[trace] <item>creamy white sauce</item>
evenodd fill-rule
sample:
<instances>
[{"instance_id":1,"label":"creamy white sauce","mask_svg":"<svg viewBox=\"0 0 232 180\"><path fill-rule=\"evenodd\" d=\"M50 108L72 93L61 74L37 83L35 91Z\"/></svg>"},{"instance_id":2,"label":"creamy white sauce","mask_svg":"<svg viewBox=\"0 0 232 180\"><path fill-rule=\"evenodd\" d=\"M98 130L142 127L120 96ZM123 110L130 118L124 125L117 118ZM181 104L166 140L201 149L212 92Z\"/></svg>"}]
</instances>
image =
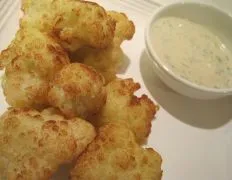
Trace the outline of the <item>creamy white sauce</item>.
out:
<instances>
[{"instance_id":1,"label":"creamy white sauce","mask_svg":"<svg viewBox=\"0 0 232 180\"><path fill-rule=\"evenodd\" d=\"M153 41L153 45L160 59L165 62L167 67L176 74L196 84L211 88L232 88L232 53L222 41L221 39L205 27L199 24L197 24L188 20L174 17L167 17L159 19L155 22L152 28L154 36L152 40Z\"/></svg>"}]
</instances>

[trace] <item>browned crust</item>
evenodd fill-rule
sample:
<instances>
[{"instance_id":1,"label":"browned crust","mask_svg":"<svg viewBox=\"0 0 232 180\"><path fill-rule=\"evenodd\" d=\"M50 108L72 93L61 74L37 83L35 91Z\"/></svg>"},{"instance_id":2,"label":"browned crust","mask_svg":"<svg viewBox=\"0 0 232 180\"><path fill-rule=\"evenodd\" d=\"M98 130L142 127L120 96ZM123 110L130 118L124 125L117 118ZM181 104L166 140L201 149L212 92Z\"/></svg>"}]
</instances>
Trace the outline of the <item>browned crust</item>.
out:
<instances>
[{"instance_id":1,"label":"browned crust","mask_svg":"<svg viewBox=\"0 0 232 180\"><path fill-rule=\"evenodd\" d=\"M113 179L125 179L134 180L139 179L156 180L160 180L162 175L161 165L162 161L161 156L151 148L145 149L142 148L136 143L134 135L131 131L122 124L113 124L111 123L104 126L99 129L98 134L95 139L81 155L78 159L75 167L71 172L71 180L82 180L86 179L90 180Z\"/></svg>"},{"instance_id":2,"label":"browned crust","mask_svg":"<svg viewBox=\"0 0 232 180\"><path fill-rule=\"evenodd\" d=\"M111 82L106 86L107 98L106 104L103 108L101 112L98 116L98 120L96 124L99 126L103 125L103 124L112 122L115 123L127 123L131 130L135 133L136 137L138 143L143 143L149 135L151 131L152 122L158 109L156 104L150 99L149 99L147 95L142 95L140 98L134 95L135 92L140 89L140 84L133 81L130 77L129 79L117 79Z\"/></svg>"}]
</instances>

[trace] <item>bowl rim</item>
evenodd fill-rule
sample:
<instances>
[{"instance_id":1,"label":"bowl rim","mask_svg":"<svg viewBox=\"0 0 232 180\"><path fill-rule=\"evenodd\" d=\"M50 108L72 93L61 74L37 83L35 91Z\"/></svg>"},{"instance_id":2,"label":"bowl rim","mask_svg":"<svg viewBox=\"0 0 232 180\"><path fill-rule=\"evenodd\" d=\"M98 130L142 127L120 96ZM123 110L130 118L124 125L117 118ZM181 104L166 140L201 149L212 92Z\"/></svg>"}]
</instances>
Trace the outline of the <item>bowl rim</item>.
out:
<instances>
[{"instance_id":1,"label":"bowl rim","mask_svg":"<svg viewBox=\"0 0 232 180\"><path fill-rule=\"evenodd\" d=\"M204 6L208 8L210 8L225 16L228 16L231 20L232 23L232 15L229 13L218 7L213 4L211 4L203 2L193 2L191 1L187 2L180 2L168 3L158 8L151 16L145 29L145 44L147 51L150 55L148 56L151 56L153 61L158 64L160 68L166 72L169 76L171 76L177 81L197 90L199 90L212 93L222 94L232 94L232 87L230 88L212 88L201 85L196 84L175 74L173 71L166 67L162 61L157 54L155 50L152 46L151 38L149 38L150 36L150 32L153 22L157 16L165 10L166 10L172 7L183 5L195 5Z\"/></svg>"}]
</instances>

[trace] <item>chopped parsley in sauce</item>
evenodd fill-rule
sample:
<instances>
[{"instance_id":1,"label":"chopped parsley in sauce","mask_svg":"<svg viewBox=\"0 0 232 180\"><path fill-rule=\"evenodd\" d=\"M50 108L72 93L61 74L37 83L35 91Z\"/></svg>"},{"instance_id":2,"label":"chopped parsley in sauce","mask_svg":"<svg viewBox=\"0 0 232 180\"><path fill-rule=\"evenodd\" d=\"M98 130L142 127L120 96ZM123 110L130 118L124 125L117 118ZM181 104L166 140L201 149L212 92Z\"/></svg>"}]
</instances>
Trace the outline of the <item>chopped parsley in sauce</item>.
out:
<instances>
[{"instance_id":1,"label":"chopped parsley in sauce","mask_svg":"<svg viewBox=\"0 0 232 180\"><path fill-rule=\"evenodd\" d=\"M186 19L179 18L175 17L166 17L158 20L154 23L153 27L153 45L160 59L165 62L167 67L179 76L196 84L211 88L232 88L232 53L230 49L223 43L221 39L204 26L197 24Z\"/></svg>"}]
</instances>

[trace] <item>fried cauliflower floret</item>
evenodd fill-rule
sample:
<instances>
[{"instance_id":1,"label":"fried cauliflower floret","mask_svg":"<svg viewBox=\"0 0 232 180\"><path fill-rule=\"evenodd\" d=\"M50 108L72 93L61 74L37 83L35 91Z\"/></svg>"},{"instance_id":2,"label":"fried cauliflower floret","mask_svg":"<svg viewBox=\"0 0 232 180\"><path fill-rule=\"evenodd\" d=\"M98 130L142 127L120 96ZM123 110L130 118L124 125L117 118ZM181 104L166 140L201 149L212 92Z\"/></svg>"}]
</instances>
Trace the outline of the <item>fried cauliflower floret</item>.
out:
<instances>
[{"instance_id":1,"label":"fried cauliflower floret","mask_svg":"<svg viewBox=\"0 0 232 180\"><path fill-rule=\"evenodd\" d=\"M31 5L32 0L21 0L21 9L25 14L27 12Z\"/></svg>"},{"instance_id":2,"label":"fried cauliflower floret","mask_svg":"<svg viewBox=\"0 0 232 180\"><path fill-rule=\"evenodd\" d=\"M120 46L123 41L126 40L130 40L132 39L135 32L135 27L133 22L129 20L125 13L119 13L115 11L108 11L107 13L112 19L116 21L116 26L114 38L114 43L115 45Z\"/></svg>"},{"instance_id":3,"label":"fried cauliflower floret","mask_svg":"<svg viewBox=\"0 0 232 180\"><path fill-rule=\"evenodd\" d=\"M23 8L25 14L21 21L21 27L25 27L30 26L37 28L42 31L48 32L53 34L66 50L70 51L74 51L78 49L83 46L88 46L96 48L106 48L112 42L114 35L115 25L115 21L109 16L107 14L103 7L95 3L86 1L68 0L43 0L39 1L35 0L28 0L23 3Z\"/></svg>"},{"instance_id":4,"label":"fried cauliflower floret","mask_svg":"<svg viewBox=\"0 0 232 180\"><path fill-rule=\"evenodd\" d=\"M3 83L3 88L7 103L14 107L31 107L38 108L48 105L47 96L49 85L49 81L53 79L54 76L64 65L69 64L69 60L68 56L61 46L55 42L52 38L47 35L40 32L34 29L21 29L17 34L15 39L7 49L3 51L0 57L0 61L3 66L7 65L6 66L5 75Z\"/></svg>"},{"instance_id":5,"label":"fried cauliflower floret","mask_svg":"<svg viewBox=\"0 0 232 180\"><path fill-rule=\"evenodd\" d=\"M134 134L127 128L122 125L117 124L108 124L102 127L101 127L97 136L95 139L82 154L78 159L75 168L71 172L71 180L110 180L114 179L123 180L160 180L162 175L161 164L162 160L159 154L150 148L144 149L137 144L135 140Z\"/></svg>"},{"instance_id":6,"label":"fried cauliflower floret","mask_svg":"<svg viewBox=\"0 0 232 180\"><path fill-rule=\"evenodd\" d=\"M123 41L132 39L133 36L135 32L135 27L132 21L130 21L126 15L122 13L118 13L114 11L108 11L107 13L116 23L115 35L113 41L110 46L105 49L101 50L87 47L82 48L76 52L75 53L72 59L74 60L79 59L77 60L82 60L81 62L90 66L92 66L103 75L107 83L111 81L116 78L116 75L120 68L123 63L124 54L120 46Z\"/></svg>"},{"instance_id":7,"label":"fried cauliflower floret","mask_svg":"<svg viewBox=\"0 0 232 180\"><path fill-rule=\"evenodd\" d=\"M93 115L97 113L105 103L106 99L106 95L104 85L104 79L102 75L98 73L95 69L86 65L77 63L73 63L64 67L55 77L54 81L51 84L51 88L49 92L48 98L50 105L58 108L68 117L74 117L76 116L88 119L88 117Z\"/></svg>"},{"instance_id":8,"label":"fried cauliflower floret","mask_svg":"<svg viewBox=\"0 0 232 180\"><path fill-rule=\"evenodd\" d=\"M69 63L69 59L67 54L64 50L52 37L45 33L42 33L36 29L32 28L21 28L16 34L14 39L8 47L8 48L2 51L0 55L0 69L2 69L8 65L12 61L21 58L26 58L24 59L32 58L37 60L39 70L44 73L47 73L46 70L40 67L45 63L48 66L52 64L53 63L54 68L59 69L60 69L60 64L65 64ZM54 72L49 72L51 77L53 73ZM32 68L33 68L33 64L31 64Z\"/></svg>"},{"instance_id":9,"label":"fried cauliflower floret","mask_svg":"<svg viewBox=\"0 0 232 180\"><path fill-rule=\"evenodd\" d=\"M111 46L103 50L95 49L86 47L79 50L78 50L74 56L74 59L79 59L83 60L80 62L85 64L93 67L104 76L106 83L110 82L111 81L116 78L116 74L119 70L121 66L124 56L122 49L119 47Z\"/></svg>"},{"instance_id":10,"label":"fried cauliflower floret","mask_svg":"<svg viewBox=\"0 0 232 180\"><path fill-rule=\"evenodd\" d=\"M101 111L98 115L97 122L96 120L92 121L98 126L101 126L107 123L113 122L116 123L126 123L128 126L135 134L137 142L143 143L150 133L151 127L151 122L155 115L157 110L157 106L145 95L143 95L139 98L132 94L140 88L140 86L138 83L134 83L132 79L118 79L109 83L106 87L107 100Z\"/></svg>"},{"instance_id":11,"label":"fried cauliflower floret","mask_svg":"<svg viewBox=\"0 0 232 180\"><path fill-rule=\"evenodd\" d=\"M58 115L52 114L56 111L48 113L49 110L45 110L48 112L41 112L27 108L11 108L0 117L0 172L0 179L16 180L49 180L60 165L73 162L83 151L86 147L95 137L95 131L93 126L87 122L78 118L70 119L66 119L58 114Z\"/></svg>"}]
</instances>

